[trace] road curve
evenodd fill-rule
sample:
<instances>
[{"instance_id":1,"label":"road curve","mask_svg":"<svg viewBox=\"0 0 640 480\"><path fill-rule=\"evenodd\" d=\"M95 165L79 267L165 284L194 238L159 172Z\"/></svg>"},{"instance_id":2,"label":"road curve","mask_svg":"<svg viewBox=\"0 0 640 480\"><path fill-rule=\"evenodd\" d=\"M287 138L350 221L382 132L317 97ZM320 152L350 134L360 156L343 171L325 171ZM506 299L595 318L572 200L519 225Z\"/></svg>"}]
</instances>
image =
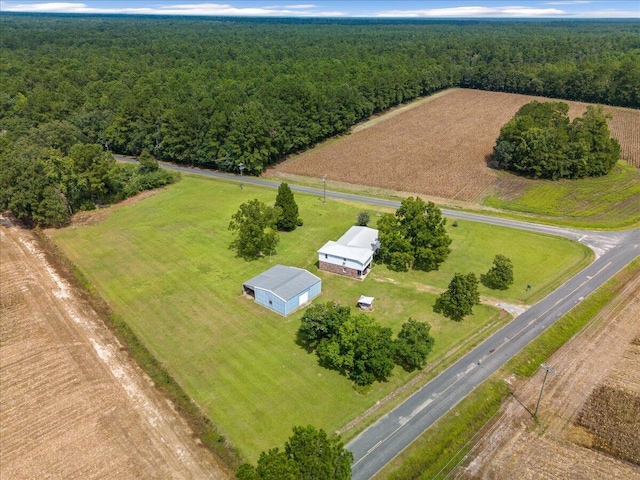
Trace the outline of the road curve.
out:
<instances>
[{"instance_id":1,"label":"road curve","mask_svg":"<svg viewBox=\"0 0 640 480\"><path fill-rule=\"evenodd\" d=\"M355 456L351 475L354 480L368 480L405 448L438 419L461 401L464 397L546 329L609 279L640 254L640 228L614 232L590 231L549 226L452 210L442 209L443 214L451 218L467 220L571 238L590 247L596 254L595 261L483 342L477 347L424 386L391 412L385 415L350 442L347 447ZM212 171L178 166L162 163L163 167L175 170L276 188L280 183L253 177L244 177ZM326 198L349 200L377 206L397 208L401 202L330 191L326 191ZM291 190L323 196L324 189L291 185ZM129 158L115 155L116 159L122 161L136 161Z\"/></svg>"}]
</instances>

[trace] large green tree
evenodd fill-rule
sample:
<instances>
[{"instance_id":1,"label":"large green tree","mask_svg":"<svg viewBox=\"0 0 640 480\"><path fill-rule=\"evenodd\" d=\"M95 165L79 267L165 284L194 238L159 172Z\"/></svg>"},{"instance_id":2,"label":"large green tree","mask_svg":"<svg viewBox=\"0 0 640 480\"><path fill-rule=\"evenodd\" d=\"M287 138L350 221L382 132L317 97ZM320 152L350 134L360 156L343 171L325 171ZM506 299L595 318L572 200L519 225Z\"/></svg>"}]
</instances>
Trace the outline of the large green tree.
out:
<instances>
[{"instance_id":1,"label":"large green tree","mask_svg":"<svg viewBox=\"0 0 640 480\"><path fill-rule=\"evenodd\" d=\"M236 237L230 247L235 250L238 256L247 260L256 258L261 255L273 253L279 241L276 224L281 210L277 207L270 207L256 199L254 199L240 205L239 209L233 216L228 228L235 233Z\"/></svg>"},{"instance_id":2,"label":"large green tree","mask_svg":"<svg viewBox=\"0 0 640 480\"><path fill-rule=\"evenodd\" d=\"M494 259L492 266L486 274L481 276L482 283L486 286L493 289L506 290L514 283L513 265L510 259L503 255L497 254Z\"/></svg>"},{"instance_id":3,"label":"large green tree","mask_svg":"<svg viewBox=\"0 0 640 480\"><path fill-rule=\"evenodd\" d=\"M320 304L314 304L306 308L301 320L301 325L299 329L299 337L303 344L312 350L315 349L322 340L331 338L337 335L341 326L350 316L350 308L331 301Z\"/></svg>"},{"instance_id":4,"label":"large green tree","mask_svg":"<svg viewBox=\"0 0 640 480\"><path fill-rule=\"evenodd\" d=\"M446 259L450 251L451 240L446 231L446 219L442 217L440 209L432 202L424 202L420 197L404 199L394 215L386 214L381 217L377 224L381 246L377 255L394 270L405 271L410 268L426 271L438 269L440 264Z\"/></svg>"},{"instance_id":5,"label":"large green tree","mask_svg":"<svg viewBox=\"0 0 640 480\"><path fill-rule=\"evenodd\" d=\"M455 321L460 321L466 316L471 315L474 306L480 304L480 299L478 289L479 282L475 274L471 273L465 275L463 274L455 273L449 284L448 289L439 296L434 306L434 311L443 315Z\"/></svg>"},{"instance_id":6,"label":"large green tree","mask_svg":"<svg viewBox=\"0 0 640 480\"><path fill-rule=\"evenodd\" d=\"M426 364L426 359L428 355L432 350L434 342L434 338L430 335L430 325L426 322L419 322L409 317L409 320L403 324L397 338L394 343L396 363L401 366L407 371L411 371L423 368Z\"/></svg>"},{"instance_id":7,"label":"large green tree","mask_svg":"<svg viewBox=\"0 0 640 480\"><path fill-rule=\"evenodd\" d=\"M276 198L275 206L280 208L281 211L277 221L277 226L278 230L287 231L294 231L299 222L298 206L294 198L293 193L287 183L284 182L280 184Z\"/></svg>"},{"instance_id":8,"label":"large green tree","mask_svg":"<svg viewBox=\"0 0 640 480\"><path fill-rule=\"evenodd\" d=\"M301 342L311 350L315 350L320 364L325 367L336 370L353 380L357 385L366 386L376 381L387 381L394 367L394 348L391 329L382 326L372 318L364 314L352 315L349 307L342 306L333 302L311 306L304 312L298 334Z\"/></svg>"},{"instance_id":9,"label":"large green tree","mask_svg":"<svg viewBox=\"0 0 640 480\"><path fill-rule=\"evenodd\" d=\"M293 434L285 444L284 452L276 448L261 453L256 467L246 463L239 467L236 473L237 480L349 480L351 476L351 463L353 459L353 454L345 448L339 436L329 438L325 431L309 425L305 427L293 427Z\"/></svg>"}]
</instances>

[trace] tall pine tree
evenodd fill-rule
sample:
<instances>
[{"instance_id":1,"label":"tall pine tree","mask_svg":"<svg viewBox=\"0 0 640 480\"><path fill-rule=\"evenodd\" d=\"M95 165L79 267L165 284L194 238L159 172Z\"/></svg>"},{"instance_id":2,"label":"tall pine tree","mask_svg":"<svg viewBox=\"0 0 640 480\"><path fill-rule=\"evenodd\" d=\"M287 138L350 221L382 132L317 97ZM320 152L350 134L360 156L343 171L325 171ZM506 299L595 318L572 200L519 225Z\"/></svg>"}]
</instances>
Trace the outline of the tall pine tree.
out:
<instances>
[{"instance_id":1,"label":"tall pine tree","mask_svg":"<svg viewBox=\"0 0 640 480\"><path fill-rule=\"evenodd\" d=\"M293 231L299 223L298 212L298 207L293 196L293 194L288 184L283 182L279 187L275 203L275 207L280 207L281 213L277 221L277 229L283 231Z\"/></svg>"}]
</instances>

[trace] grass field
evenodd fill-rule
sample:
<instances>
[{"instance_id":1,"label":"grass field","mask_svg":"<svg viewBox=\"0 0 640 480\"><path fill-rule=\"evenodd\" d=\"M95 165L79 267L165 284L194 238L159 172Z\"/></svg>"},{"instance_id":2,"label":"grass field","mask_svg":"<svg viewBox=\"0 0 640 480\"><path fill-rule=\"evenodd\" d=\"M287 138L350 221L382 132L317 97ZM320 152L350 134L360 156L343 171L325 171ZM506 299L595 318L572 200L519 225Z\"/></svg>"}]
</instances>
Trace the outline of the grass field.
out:
<instances>
[{"instance_id":1,"label":"grass field","mask_svg":"<svg viewBox=\"0 0 640 480\"><path fill-rule=\"evenodd\" d=\"M609 124L612 135L621 143L623 164L612 174L598 179L553 182L547 181L534 181L505 172L492 169L487 163L501 128L522 105L533 100L551 101L540 97L463 89L451 89L397 110L381 116L354 129L352 134L331 140L288 160L268 171L266 175L292 175L320 178L326 173L328 182L340 182L385 189L405 196L412 193L439 199L439 203L460 202L484 203L489 206L520 212L552 216L549 222L559 221L587 228L619 228L640 223L640 173L630 166L640 167L640 110L605 106L605 112L612 115ZM566 101L571 119L585 112L588 103Z\"/></svg>"},{"instance_id":2,"label":"grass field","mask_svg":"<svg viewBox=\"0 0 640 480\"><path fill-rule=\"evenodd\" d=\"M316 301L336 300L353 305L361 293L377 297L373 316L396 331L409 316L430 322L437 344L429 362L439 359L454 346L485 327L507 320L496 309L485 306L477 307L474 315L457 324L431 312L435 296L427 290L433 287L445 288L454 271L484 273L496 252L506 254L514 260L517 284L501 296L508 300L530 302L552 289L561 277L585 264L591 257L583 246L564 240L467 222L451 229L453 253L439 272L398 274L378 265L363 283L316 271L317 250L326 240L338 238L353 222L362 205L329 201L326 206L314 196L295 195L305 226L282 236L276 256L248 262L235 258L228 246L233 238L227 228L231 216L242 202L255 198L273 203L276 191L247 185L241 191L235 183L186 177L180 183L134 205L113 208L102 223L51 232L55 241L184 388L213 420L220 430L249 460L255 460L261 451L284 442L295 425L312 423L333 432L412 377L397 368L390 382L376 385L366 396L357 394L348 380L317 365L315 358L294 343L301 312L284 319L241 295L241 283L277 263L305 267L323 278L323 293ZM525 283L533 284L531 292L525 292Z\"/></svg>"},{"instance_id":3,"label":"grass field","mask_svg":"<svg viewBox=\"0 0 640 480\"><path fill-rule=\"evenodd\" d=\"M605 228L620 228L640 223L640 170L621 161L609 174L604 177L557 181L517 179L518 186L515 191L509 185L513 180L513 175L503 172L493 195L489 195L484 201L485 205L501 209L546 216L548 220L565 225Z\"/></svg>"}]
</instances>

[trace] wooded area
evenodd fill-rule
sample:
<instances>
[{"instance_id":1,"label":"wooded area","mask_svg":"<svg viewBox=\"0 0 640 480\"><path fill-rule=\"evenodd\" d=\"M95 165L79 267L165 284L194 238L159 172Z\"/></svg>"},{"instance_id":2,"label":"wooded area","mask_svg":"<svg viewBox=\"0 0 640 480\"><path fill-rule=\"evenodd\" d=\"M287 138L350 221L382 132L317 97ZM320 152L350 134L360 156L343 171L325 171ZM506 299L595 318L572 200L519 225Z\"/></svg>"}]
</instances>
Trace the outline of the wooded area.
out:
<instances>
[{"instance_id":1,"label":"wooded area","mask_svg":"<svg viewBox=\"0 0 640 480\"><path fill-rule=\"evenodd\" d=\"M238 171L238 165L243 162L245 173L256 174L287 155L301 151L330 136L347 131L355 123L400 103L453 86L530 94L638 108L640 104L640 26L637 21L502 21L330 19L270 19L92 16L3 14L0 49L3 66L0 72L0 130L5 141L14 142L34 128L66 120L78 129L85 143L98 143L118 153L138 155L144 148L160 160Z\"/></svg>"}]
</instances>

